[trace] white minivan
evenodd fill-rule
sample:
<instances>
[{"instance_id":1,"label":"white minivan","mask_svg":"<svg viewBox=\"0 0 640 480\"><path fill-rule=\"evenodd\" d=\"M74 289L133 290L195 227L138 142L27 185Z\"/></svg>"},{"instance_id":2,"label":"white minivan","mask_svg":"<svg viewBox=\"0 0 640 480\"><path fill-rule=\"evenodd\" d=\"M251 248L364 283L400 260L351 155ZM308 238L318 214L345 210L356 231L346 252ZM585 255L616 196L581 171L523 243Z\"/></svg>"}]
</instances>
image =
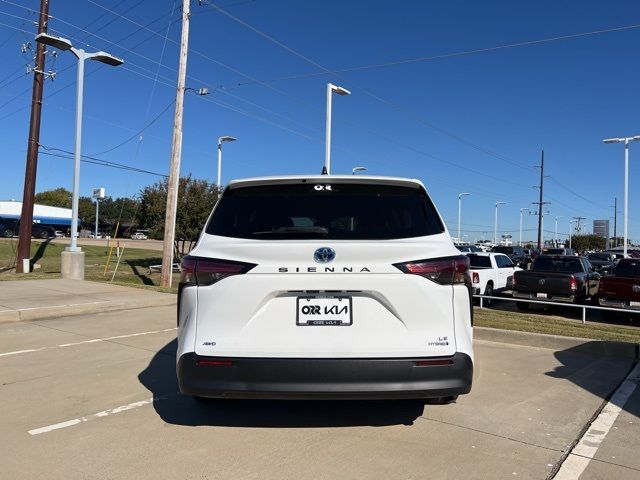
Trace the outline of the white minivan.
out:
<instances>
[{"instance_id":1,"label":"white minivan","mask_svg":"<svg viewBox=\"0 0 640 480\"><path fill-rule=\"evenodd\" d=\"M231 182L215 207L195 248L183 259L178 305L177 375L181 392L197 397L238 398L335 399L430 398L448 402L471 390L473 367L471 288L468 259L455 248L442 220L422 184L417 180L384 177L319 175L244 179Z\"/></svg>"}]
</instances>

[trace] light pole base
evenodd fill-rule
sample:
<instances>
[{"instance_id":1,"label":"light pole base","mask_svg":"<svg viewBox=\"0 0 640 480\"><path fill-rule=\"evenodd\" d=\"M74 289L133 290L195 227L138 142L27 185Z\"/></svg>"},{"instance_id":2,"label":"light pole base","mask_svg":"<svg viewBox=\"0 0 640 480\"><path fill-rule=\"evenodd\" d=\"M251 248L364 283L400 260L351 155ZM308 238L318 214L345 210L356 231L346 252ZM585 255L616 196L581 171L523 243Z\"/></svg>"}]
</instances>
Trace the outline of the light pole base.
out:
<instances>
[{"instance_id":1,"label":"light pole base","mask_svg":"<svg viewBox=\"0 0 640 480\"><path fill-rule=\"evenodd\" d=\"M67 279L84 280L85 260L85 251L66 251L66 250L61 253L61 275L63 279Z\"/></svg>"}]
</instances>

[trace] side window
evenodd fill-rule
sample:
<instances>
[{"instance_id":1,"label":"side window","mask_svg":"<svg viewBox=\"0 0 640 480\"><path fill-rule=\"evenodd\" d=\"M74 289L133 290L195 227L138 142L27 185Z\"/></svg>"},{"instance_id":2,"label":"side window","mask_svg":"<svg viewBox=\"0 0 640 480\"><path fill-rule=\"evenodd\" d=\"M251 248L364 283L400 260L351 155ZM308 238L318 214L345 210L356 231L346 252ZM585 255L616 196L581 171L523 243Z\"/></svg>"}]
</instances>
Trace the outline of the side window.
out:
<instances>
[{"instance_id":1,"label":"side window","mask_svg":"<svg viewBox=\"0 0 640 480\"><path fill-rule=\"evenodd\" d=\"M505 256L500 256L499 259L499 267L502 268L512 268L513 264L509 257Z\"/></svg>"},{"instance_id":2,"label":"side window","mask_svg":"<svg viewBox=\"0 0 640 480\"><path fill-rule=\"evenodd\" d=\"M594 268L590 261L586 259L584 259L584 263L586 268L586 270L588 273L592 273L594 272Z\"/></svg>"}]
</instances>

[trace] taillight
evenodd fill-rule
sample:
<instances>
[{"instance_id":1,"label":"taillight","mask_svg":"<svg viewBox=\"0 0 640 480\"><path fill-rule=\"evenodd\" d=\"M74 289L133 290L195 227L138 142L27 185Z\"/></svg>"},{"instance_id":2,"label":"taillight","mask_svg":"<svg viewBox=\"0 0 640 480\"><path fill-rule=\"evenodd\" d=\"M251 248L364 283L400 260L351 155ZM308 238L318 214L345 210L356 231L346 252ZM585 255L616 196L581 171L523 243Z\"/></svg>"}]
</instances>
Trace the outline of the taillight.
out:
<instances>
[{"instance_id":1,"label":"taillight","mask_svg":"<svg viewBox=\"0 0 640 480\"><path fill-rule=\"evenodd\" d=\"M517 283L517 276L518 272L514 272L514 274L512 280L512 286L514 289Z\"/></svg>"},{"instance_id":2,"label":"taillight","mask_svg":"<svg viewBox=\"0 0 640 480\"><path fill-rule=\"evenodd\" d=\"M470 284L469 267L469 258L464 255L459 256L415 261L404 263L394 264L395 267L408 274L417 274L442 285L455 284Z\"/></svg>"},{"instance_id":3,"label":"taillight","mask_svg":"<svg viewBox=\"0 0 640 480\"><path fill-rule=\"evenodd\" d=\"M575 291L577 291L578 288L577 281L574 275L571 275L569 280L570 284L570 290Z\"/></svg>"},{"instance_id":4,"label":"taillight","mask_svg":"<svg viewBox=\"0 0 640 480\"><path fill-rule=\"evenodd\" d=\"M472 281L475 285L476 284L480 283L479 275L478 272L473 272L472 275Z\"/></svg>"},{"instance_id":5,"label":"taillight","mask_svg":"<svg viewBox=\"0 0 640 480\"><path fill-rule=\"evenodd\" d=\"M200 257L186 256L182 259L181 266L181 284L186 285L195 285L202 286L211 285L229 276L246 273L257 265L253 264L219 259L213 259Z\"/></svg>"}]
</instances>

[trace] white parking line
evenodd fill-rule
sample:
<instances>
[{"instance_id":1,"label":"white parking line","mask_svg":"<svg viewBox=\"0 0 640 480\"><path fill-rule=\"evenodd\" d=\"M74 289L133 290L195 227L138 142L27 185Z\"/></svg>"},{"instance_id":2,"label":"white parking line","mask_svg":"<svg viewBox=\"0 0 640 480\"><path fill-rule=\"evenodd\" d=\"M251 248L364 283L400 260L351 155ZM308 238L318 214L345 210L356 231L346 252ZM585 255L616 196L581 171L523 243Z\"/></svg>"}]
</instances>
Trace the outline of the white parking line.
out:
<instances>
[{"instance_id":1,"label":"white parking line","mask_svg":"<svg viewBox=\"0 0 640 480\"><path fill-rule=\"evenodd\" d=\"M171 395L164 395L153 398L153 397L140 401L135 402L99 412L94 414L73 419L42 427L27 431L31 435L37 435L77 425L81 423L86 422L116 414L144 406L151 404L155 401L161 401L169 397Z\"/></svg>"},{"instance_id":2,"label":"white parking line","mask_svg":"<svg viewBox=\"0 0 640 480\"><path fill-rule=\"evenodd\" d=\"M633 393L640 382L640 364L638 364L616 391L596 419L582 437L565 460L554 479L559 480L577 480L585 470L590 462L595 456L605 437L612 427L619 414L629 398Z\"/></svg>"},{"instance_id":3,"label":"white parking line","mask_svg":"<svg viewBox=\"0 0 640 480\"><path fill-rule=\"evenodd\" d=\"M61 348L86 344L102 342L120 339L140 336L167 332L177 330L177 327L167 329L143 332L115 336L88 340L51 346L29 349L0 353L0 357L16 355L20 354L37 352L50 349Z\"/></svg>"}]
</instances>

